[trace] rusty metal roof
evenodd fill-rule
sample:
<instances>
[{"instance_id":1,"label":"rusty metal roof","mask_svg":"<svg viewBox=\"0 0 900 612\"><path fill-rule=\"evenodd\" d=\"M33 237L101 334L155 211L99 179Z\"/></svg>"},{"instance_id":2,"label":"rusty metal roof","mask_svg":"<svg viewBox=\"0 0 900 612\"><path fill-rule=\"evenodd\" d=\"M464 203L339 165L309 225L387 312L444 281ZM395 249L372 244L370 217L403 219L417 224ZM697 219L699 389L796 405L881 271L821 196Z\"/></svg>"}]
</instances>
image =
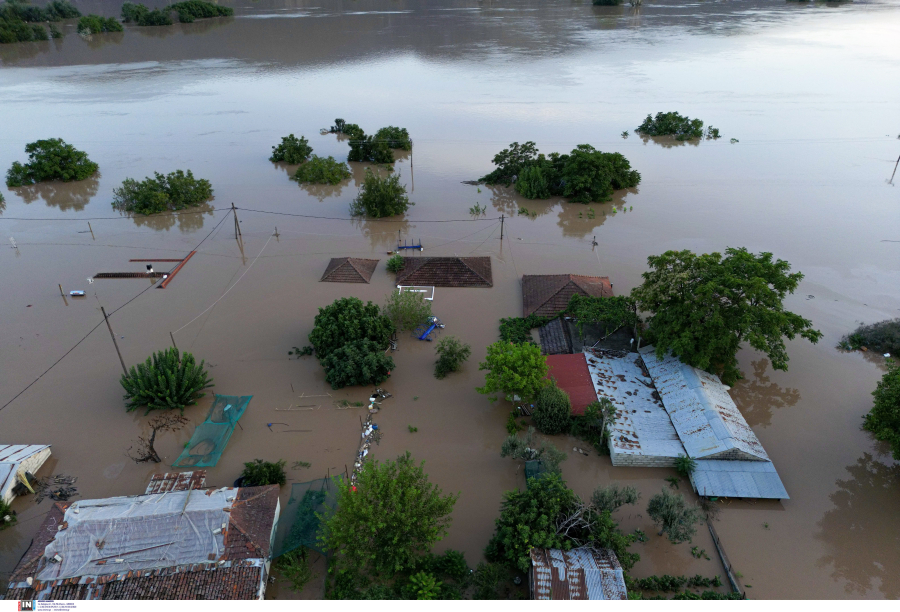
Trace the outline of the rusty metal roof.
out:
<instances>
[{"instance_id":1,"label":"rusty metal roof","mask_svg":"<svg viewBox=\"0 0 900 612\"><path fill-rule=\"evenodd\" d=\"M153 475L144 494L148 495L174 491L185 491L189 489L198 489L205 488L206 484L206 470L196 470L184 472L158 473Z\"/></svg>"},{"instance_id":2,"label":"rusty metal roof","mask_svg":"<svg viewBox=\"0 0 900 612\"><path fill-rule=\"evenodd\" d=\"M645 365L658 391L663 404L689 456L695 459L706 458L713 459L720 455L726 455L732 459L768 461L769 457L728 393L729 387L722 384L718 377L685 364L670 354L661 360L656 358L653 346L647 346L640 350Z\"/></svg>"},{"instance_id":3,"label":"rusty metal roof","mask_svg":"<svg viewBox=\"0 0 900 612\"><path fill-rule=\"evenodd\" d=\"M643 372L639 354L635 353L587 349L586 354L588 367L597 397L609 399L616 408L615 420L610 429L610 444L616 452L631 455L673 458L687 454L649 376Z\"/></svg>"},{"instance_id":4,"label":"rusty metal roof","mask_svg":"<svg viewBox=\"0 0 900 612\"><path fill-rule=\"evenodd\" d=\"M532 549L530 553L532 560L532 598L538 600L626 600L627 595L623 571L614 552L608 549L594 550L586 548L580 548L567 551L556 549Z\"/></svg>"}]
</instances>

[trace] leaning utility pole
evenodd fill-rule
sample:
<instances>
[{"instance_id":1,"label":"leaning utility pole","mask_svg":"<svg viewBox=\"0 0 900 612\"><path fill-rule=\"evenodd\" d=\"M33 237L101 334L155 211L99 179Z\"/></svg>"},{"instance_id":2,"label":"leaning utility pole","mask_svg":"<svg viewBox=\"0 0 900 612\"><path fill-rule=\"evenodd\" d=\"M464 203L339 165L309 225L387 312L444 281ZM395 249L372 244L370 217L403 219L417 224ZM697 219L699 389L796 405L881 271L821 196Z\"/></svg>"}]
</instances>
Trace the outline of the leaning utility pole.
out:
<instances>
[{"instance_id":1,"label":"leaning utility pole","mask_svg":"<svg viewBox=\"0 0 900 612\"><path fill-rule=\"evenodd\" d=\"M101 305L101 311L103 315L108 328L117 353L125 375L127 378L128 372L123 359L119 348L113 331L109 322L105 309Z\"/></svg>"},{"instance_id":2,"label":"leaning utility pole","mask_svg":"<svg viewBox=\"0 0 900 612\"><path fill-rule=\"evenodd\" d=\"M236 210L233 202L232 204L232 209L234 217L235 232L235 236L236 240L240 235L242 237L241 231L239 226L239 222L237 217Z\"/></svg>"}]
</instances>

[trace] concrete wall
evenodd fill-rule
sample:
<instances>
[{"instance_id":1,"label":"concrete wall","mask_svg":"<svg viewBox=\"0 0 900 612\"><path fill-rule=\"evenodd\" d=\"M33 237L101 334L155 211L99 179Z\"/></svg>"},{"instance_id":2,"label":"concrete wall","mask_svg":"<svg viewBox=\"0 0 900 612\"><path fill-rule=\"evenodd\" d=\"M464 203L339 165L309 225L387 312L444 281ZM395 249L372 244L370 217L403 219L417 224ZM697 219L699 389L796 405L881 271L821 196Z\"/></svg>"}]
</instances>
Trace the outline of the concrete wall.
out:
<instances>
[{"instance_id":1,"label":"concrete wall","mask_svg":"<svg viewBox=\"0 0 900 612\"><path fill-rule=\"evenodd\" d=\"M610 453L613 466L650 467L674 467L676 457L667 457L619 452L610 444Z\"/></svg>"}]
</instances>

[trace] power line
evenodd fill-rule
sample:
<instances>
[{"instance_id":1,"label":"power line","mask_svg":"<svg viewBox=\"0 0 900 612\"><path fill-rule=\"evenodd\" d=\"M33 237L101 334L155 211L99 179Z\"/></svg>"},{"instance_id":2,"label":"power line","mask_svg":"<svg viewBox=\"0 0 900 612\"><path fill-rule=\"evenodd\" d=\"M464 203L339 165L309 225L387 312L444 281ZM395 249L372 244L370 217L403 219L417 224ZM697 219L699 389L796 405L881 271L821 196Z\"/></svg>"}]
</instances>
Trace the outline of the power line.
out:
<instances>
[{"instance_id":1,"label":"power line","mask_svg":"<svg viewBox=\"0 0 900 612\"><path fill-rule=\"evenodd\" d=\"M73 218L65 217L61 218L57 217L39 218L27 218L5 217L0 217L0 221L5 220L28 221L77 221L116 220L131 220L136 217L131 216L120 216L116 217L97 217L87 218L81 217ZM230 208L226 209L222 208L211 209L196 211L188 211L180 212L176 211L165 213L154 213L151 217L169 216L175 216L210 213L223 210L231 210ZM150 214L146 216L151 218Z\"/></svg>"},{"instance_id":2,"label":"power line","mask_svg":"<svg viewBox=\"0 0 900 612\"><path fill-rule=\"evenodd\" d=\"M285 216L319 219L349 221L354 221L363 220L363 217L355 218L345 218L318 216L259 210L242 208L238 207L238 210L242 210L248 212L252 212ZM432 220L403 220L409 223L425 223L464 222L493 221L499 221L499 218L469 219L454 219ZM398 222L398 220L389 218L366 218L365 221L386 222Z\"/></svg>"}]
</instances>

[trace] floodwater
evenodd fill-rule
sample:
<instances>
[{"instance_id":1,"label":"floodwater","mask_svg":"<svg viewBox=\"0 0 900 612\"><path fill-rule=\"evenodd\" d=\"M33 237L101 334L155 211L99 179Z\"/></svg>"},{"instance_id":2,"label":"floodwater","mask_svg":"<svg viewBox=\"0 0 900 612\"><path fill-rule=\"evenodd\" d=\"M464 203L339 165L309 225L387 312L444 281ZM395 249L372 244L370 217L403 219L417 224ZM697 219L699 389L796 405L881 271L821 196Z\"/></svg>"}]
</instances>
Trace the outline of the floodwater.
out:
<instances>
[{"instance_id":1,"label":"floodwater","mask_svg":"<svg viewBox=\"0 0 900 612\"><path fill-rule=\"evenodd\" d=\"M491 255L493 289L437 289L433 311L474 350L464 371L439 382L432 377L433 345L403 337L387 387L394 394L376 419L384 434L373 455L384 460L409 449L444 490L461 493L444 546L461 549L473 567L491 534L503 491L523 485L521 466L498 455L509 405L494 405L473 390L484 381L476 366L497 334L498 318L521 314L521 274L608 274L620 295L638 284L648 256L673 248L707 252L732 246L772 252L807 276L786 307L811 319L825 335L821 343L791 342L789 372L773 372L764 356L746 349L739 357L746 379L735 385L733 396L779 470L790 501L725 504L716 529L751 598L898 598L900 466L859 427L884 366L879 356L841 353L833 347L855 325L898 316L900 301L898 190L887 182L898 155L900 3L648 2L641 7L593 7L586 1L433 2L359 0L352 2L261 1L234 5L236 17L80 39L68 23L61 41L0 46L0 167L22 158L26 142L58 136L88 152L101 173L87 182L4 191L0 228L19 248L0 247L0 405L5 404L65 354L64 359L0 412L0 442L53 444L53 460L40 474L73 474L82 498L142 493L150 474L171 465L191 431L163 435L158 447L168 465L133 464L124 454L147 419L122 407L119 363L106 328L99 327L67 354L108 313L126 364L133 364L174 341L209 364L217 393L255 396L220 463L209 471L210 485L229 485L251 458L313 464L287 473L295 483L341 472L353 461L362 409L338 410L337 399L363 400L370 389L330 390L315 359L289 359L291 347L304 345L318 307L348 294L382 303L393 282L381 265L369 285L318 283L331 256L381 257L400 239L422 241L426 255ZM345 220L365 167L340 188L301 188L287 178L291 169L266 161L271 147L286 133L305 134L318 155L345 156L347 144L318 133L339 116L371 132L384 125L404 125L414 138L414 151L395 164L415 203L402 220ZM527 201L506 190L462 184L491 170L490 157L511 142L530 140L547 154L583 143L624 154L644 177L639 187L604 204ZM610 467L609 458L570 453L563 475L582 495L613 480L637 486L644 496L639 508L619 510L624 528L648 533L633 574L723 574L709 536L702 529L694 543L713 557L709 562L656 536L643 505L673 471ZM124 179L187 168L212 182L216 200L192 213L130 220L111 209L112 189ZM722 140L687 144L620 137L649 114L673 109L719 127ZM18 498L19 525L0 534L0 574L11 572L50 503ZM129 258L178 257L199 251L164 291L142 280L85 280L98 272L141 271ZM119 3L82 0L82 11L117 15ZM203 421L210 399L185 411L193 422ZM229 207L237 204L243 239L236 242ZM87 291L81 299L60 296L58 286ZM488 207L481 219L468 214L476 203ZM581 443L557 438L565 451Z\"/></svg>"}]
</instances>

